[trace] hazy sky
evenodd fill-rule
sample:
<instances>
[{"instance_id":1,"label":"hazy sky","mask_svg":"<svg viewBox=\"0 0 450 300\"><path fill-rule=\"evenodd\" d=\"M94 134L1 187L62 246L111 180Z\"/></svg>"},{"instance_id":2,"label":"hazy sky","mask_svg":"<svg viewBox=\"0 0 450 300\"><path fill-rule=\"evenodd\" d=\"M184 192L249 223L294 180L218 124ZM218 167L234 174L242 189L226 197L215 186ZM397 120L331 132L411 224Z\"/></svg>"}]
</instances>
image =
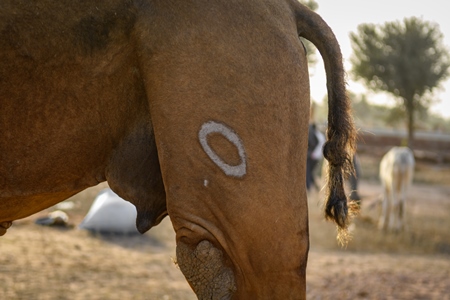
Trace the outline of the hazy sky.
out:
<instances>
[{"instance_id":1,"label":"hazy sky","mask_svg":"<svg viewBox=\"0 0 450 300\"><path fill-rule=\"evenodd\" d=\"M345 67L348 73L351 67L349 60L352 52L349 35L350 32L356 32L359 24L364 23L382 24L389 21L400 20L413 16L420 17L424 20L434 22L440 25L440 29L444 36L444 43L450 50L450 18L448 0L433 0L423 1L401 0L379 0L375 1L353 0L315 0L320 5L317 11L333 30L340 44L344 59ZM318 53L318 63L314 68L310 69L311 79L311 96L316 101L322 101L326 93L324 66ZM443 85L443 91L434 94L440 101L432 106L431 110L440 114L446 117L450 117L450 77ZM381 95L376 95L372 92L367 94L369 100L379 103L385 101L389 104L396 104L392 99L385 100L390 96L385 94ZM349 76L347 79L349 90L359 94L365 92L364 86L360 83L353 82Z\"/></svg>"}]
</instances>

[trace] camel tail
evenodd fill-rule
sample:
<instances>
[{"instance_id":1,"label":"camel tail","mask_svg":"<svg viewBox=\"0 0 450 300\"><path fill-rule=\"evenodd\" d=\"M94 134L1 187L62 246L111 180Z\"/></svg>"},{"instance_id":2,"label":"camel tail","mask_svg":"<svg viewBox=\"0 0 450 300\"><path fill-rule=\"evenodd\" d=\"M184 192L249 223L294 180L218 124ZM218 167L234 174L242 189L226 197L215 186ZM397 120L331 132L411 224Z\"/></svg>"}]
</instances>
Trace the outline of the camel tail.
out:
<instances>
[{"instance_id":1,"label":"camel tail","mask_svg":"<svg viewBox=\"0 0 450 300\"><path fill-rule=\"evenodd\" d=\"M323 59L326 73L328 97L328 119L327 140L324 146L323 153L328 162L327 183L325 210L325 217L337 224L339 231L338 238L342 243L346 243L348 239L348 227L350 218L357 210L357 205L347 199L344 189L344 178L354 172L352 161L355 149L356 132L351 114L350 101L347 96L346 90L345 75L340 48L335 36L330 28L319 15L299 3L295 3L294 10L299 36L303 37L312 42L318 49Z\"/></svg>"}]
</instances>

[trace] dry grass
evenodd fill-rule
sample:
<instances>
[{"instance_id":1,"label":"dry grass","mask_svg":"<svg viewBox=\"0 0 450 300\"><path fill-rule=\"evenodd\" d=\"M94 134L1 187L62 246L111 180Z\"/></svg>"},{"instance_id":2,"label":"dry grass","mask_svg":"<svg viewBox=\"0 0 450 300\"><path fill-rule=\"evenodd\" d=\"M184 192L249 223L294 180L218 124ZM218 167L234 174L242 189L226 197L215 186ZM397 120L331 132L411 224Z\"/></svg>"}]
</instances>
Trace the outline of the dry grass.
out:
<instances>
[{"instance_id":1,"label":"dry grass","mask_svg":"<svg viewBox=\"0 0 450 300\"><path fill-rule=\"evenodd\" d=\"M29 222L24 222L14 226L1 242L0 251L0 299L141 299L196 299L181 273L171 261L175 257L173 236L170 220L165 220L158 229L142 236L111 236L107 237L93 236L87 232L79 230L68 230L40 227Z\"/></svg>"},{"instance_id":2,"label":"dry grass","mask_svg":"<svg viewBox=\"0 0 450 300\"><path fill-rule=\"evenodd\" d=\"M360 215L355 218L352 228L353 241L348 245L347 250L379 253L384 252L403 254L450 254L450 166L429 164L420 161L416 163L415 174L412 189L408 194L407 209L407 231L399 233L384 233L377 230L376 225L380 211L380 203L382 190L378 178L378 167L381 157L375 157L367 155L359 155L362 167L362 180L359 185L359 193L362 198ZM331 241L336 232L329 226L320 226L324 223L321 211L320 202L323 197L321 193L312 192L309 196L311 223L318 226L320 232L315 232L314 226L311 226L312 240L313 247L338 250L337 244Z\"/></svg>"},{"instance_id":3,"label":"dry grass","mask_svg":"<svg viewBox=\"0 0 450 300\"><path fill-rule=\"evenodd\" d=\"M450 187L442 186L431 186L418 183L414 185L412 193L410 193L407 204L407 228L404 232L396 233L387 233L377 230L377 224L379 209L381 190L379 186L370 182L362 182L360 189L363 198L360 215L355 218L351 227L352 241L347 245L346 251L360 251L372 253L423 254L431 255L436 254L450 255ZM333 239L336 233L332 226L326 226L315 194L310 201L311 244L313 248L336 250L340 249Z\"/></svg>"},{"instance_id":4,"label":"dry grass","mask_svg":"<svg viewBox=\"0 0 450 300\"><path fill-rule=\"evenodd\" d=\"M307 276L308 287L307 294L309 299L450 299L450 185L450 168L419 164L416 170L416 179L407 207L409 229L403 233L385 235L376 230L375 222L377 211L375 202L381 191L376 178L377 160L369 157L361 157L364 170L364 178L360 190L363 197L362 215L356 219L353 231L353 240L346 249L339 248L335 239L336 233L333 224L324 221L319 203L320 195L314 192L309 196L311 247ZM36 226L33 222L37 215L15 223L8 233L0 239L0 299L121 299L197 299L172 260L175 256L174 234L168 217L161 224L143 236L126 237L122 236L93 236L76 228L60 229ZM76 204L73 210L68 211L72 224L79 224L99 190L105 188L104 184L85 191L70 199Z\"/></svg>"}]
</instances>

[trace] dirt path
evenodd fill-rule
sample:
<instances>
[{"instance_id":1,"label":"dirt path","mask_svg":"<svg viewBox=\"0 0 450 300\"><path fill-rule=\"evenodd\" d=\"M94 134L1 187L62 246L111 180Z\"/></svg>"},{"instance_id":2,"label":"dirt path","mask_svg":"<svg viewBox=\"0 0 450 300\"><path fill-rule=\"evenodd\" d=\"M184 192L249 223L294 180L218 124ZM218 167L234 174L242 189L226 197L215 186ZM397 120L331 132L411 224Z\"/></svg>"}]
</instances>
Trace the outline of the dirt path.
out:
<instances>
[{"instance_id":1,"label":"dirt path","mask_svg":"<svg viewBox=\"0 0 450 300\"><path fill-rule=\"evenodd\" d=\"M310 251L307 279L308 284L307 291L307 299L433 299L450 299L450 257L407 255L371 254L348 252Z\"/></svg>"}]
</instances>

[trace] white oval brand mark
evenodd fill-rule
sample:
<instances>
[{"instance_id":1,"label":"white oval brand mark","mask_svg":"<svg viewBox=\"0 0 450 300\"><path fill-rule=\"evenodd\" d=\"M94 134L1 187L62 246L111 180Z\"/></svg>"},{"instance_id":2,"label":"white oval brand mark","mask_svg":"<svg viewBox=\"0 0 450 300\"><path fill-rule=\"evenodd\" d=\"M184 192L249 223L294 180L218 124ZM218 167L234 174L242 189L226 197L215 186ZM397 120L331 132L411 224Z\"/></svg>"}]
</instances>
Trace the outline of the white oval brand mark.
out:
<instances>
[{"instance_id":1,"label":"white oval brand mark","mask_svg":"<svg viewBox=\"0 0 450 300\"><path fill-rule=\"evenodd\" d=\"M226 175L241 178L246 174L246 156L243 144L241 140L237 134L230 128L221 123L210 121L203 124L198 134L199 140L205 152L209 157ZM241 161L239 165L230 165L224 162L211 148L208 143L207 138L210 133L218 133L225 137L227 140L236 146Z\"/></svg>"}]
</instances>

